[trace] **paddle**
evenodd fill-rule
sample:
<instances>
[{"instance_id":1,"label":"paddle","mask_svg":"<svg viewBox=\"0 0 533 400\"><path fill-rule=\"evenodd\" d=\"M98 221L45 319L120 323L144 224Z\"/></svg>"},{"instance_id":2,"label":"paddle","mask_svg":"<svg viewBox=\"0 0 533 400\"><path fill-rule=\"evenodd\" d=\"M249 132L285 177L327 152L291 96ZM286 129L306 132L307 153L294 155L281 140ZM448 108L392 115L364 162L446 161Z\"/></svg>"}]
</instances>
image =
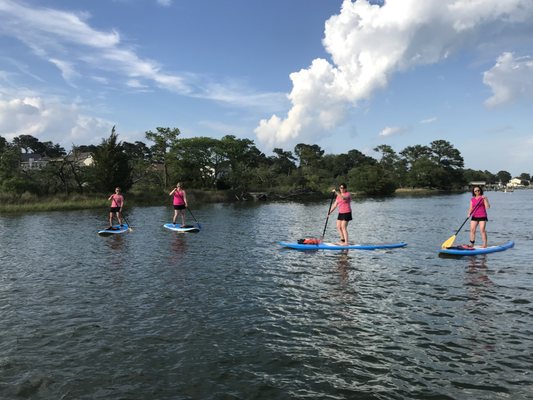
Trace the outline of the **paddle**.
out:
<instances>
[{"instance_id":1,"label":"paddle","mask_svg":"<svg viewBox=\"0 0 533 400\"><path fill-rule=\"evenodd\" d=\"M133 231L133 228L132 228L127 220L123 214L122 211L120 213L121 217L126 223L128 226L128 231L131 232Z\"/></svg>"},{"instance_id":2,"label":"paddle","mask_svg":"<svg viewBox=\"0 0 533 400\"><path fill-rule=\"evenodd\" d=\"M188 206L187 209L190 213L193 218L196 222L197 223L197 227L200 229L202 229L202 226L201 225L195 217L193 213L192 212Z\"/></svg>"},{"instance_id":3,"label":"paddle","mask_svg":"<svg viewBox=\"0 0 533 400\"><path fill-rule=\"evenodd\" d=\"M330 204L329 205L326 219L325 224L323 231L323 233L321 237L320 242L322 242L324 238L328 222L330 214L330 210L332 205L335 198L335 192L333 192L331 198Z\"/></svg>"},{"instance_id":4,"label":"paddle","mask_svg":"<svg viewBox=\"0 0 533 400\"><path fill-rule=\"evenodd\" d=\"M456 238L456 236L461 230L468 220L473 214L475 211L484 200L483 198L482 200L478 202L469 215L461 225L454 235L453 235L444 242L443 243L441 247L443 249L445 249L452 246Z\"/></svg>"}]
</instances>

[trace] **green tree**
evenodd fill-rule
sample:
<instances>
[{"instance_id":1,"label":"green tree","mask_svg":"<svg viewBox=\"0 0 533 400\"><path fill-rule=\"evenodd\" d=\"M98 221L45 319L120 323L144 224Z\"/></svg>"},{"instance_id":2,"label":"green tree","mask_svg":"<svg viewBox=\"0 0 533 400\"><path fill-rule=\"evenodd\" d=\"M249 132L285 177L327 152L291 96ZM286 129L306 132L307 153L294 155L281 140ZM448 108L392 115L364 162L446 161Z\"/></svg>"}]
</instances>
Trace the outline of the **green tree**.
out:
<instances>
[{"instance_id":1,"label":"green tree","mask_svg":"<svg viewBox=\"0 0 533 400\"><path fill-rule=\"evenodd\" d=\"M531 177L530 174L526 173L521 173L519 177L520 179L524 181L524 180L527 181L531 181Z\"/></svg>"},{"instance_id":2,"label":"green tree","mask_svg":"<svg viewBox=\"0 0 533 400\"><path fill-rule=\"evenodd\" d=\"M177 161L175 154L171 154L171 150L175 150L180 132L178 128L173 129L169 128L157 127L155 132L149 131L145 132L145 137L149 140L153 141L154 145L150 149L152 153L153 162L162 165L162 183L163 188L168 188L169 174L170 164Z\"/></svg>"},{"instance_id":3,"label":"green tree","mask_svg":"<svg viewBox=\"0 0 533 400\"><path fill-rule=\"evenodd\" d=\"M376 195L380 196L393 194L396 190L397 186L390 172L385 169L382 165L377 164L375 165L364 165L360 167L352 169L349 173L349 187L353 190L362 192L368 195Z\"/></svg>"},{"instance_id":4,"label":"green tree","mask_svg":"<svg viewBox=\"0 0 533 400\"><path fill-rule=\"evenodd\" d=\"M256 148L253 141L249 139L238 139L232 135L226 135L220 141L218 148L219 155L222 154L227 162L227 169L223 173L223 177L232 189L243 192L255 181L254 169L263 164L268 164L268 158Z\"/></svg>"},{"instance_id":5,"label":"green tree","mask_svg":"<svg viewBox=\"0 0 533 400\"><path fill-rule=\"evenodd\" d=\"M311 145L306 144L302 143L298 143L294 148L294 152L299 161L299 167L318 167L324 153L324 151L317 144Z\"/></svg>"},{"instance_id":6,"label":"green tree","mask_svg":"<svg viewBox=\"0 0 533 400\"><path fill-rule=\"evenodd\" d=\"M464 179L463 172L464 161L459 151L452 146L448 141L442 140L436 140L430 143L430 148L432 152L432 159L440 168L439 172L433 178L433 182L436 187L440 189L449 190L453 188L458 188L463 187L466 183Z\"/></svg>"},{"instance_id":7,"label":"green tree","mask_svg":"<svg viewBox=\"0 0 533 400\"><path fill-rule=\"evenodd\" d=\"M20 149L4 140L0 140L0 183L2 191L9 192L14 188L20 188L20 184L18 183L14 186L14 182L21 182L19 167L20 159Z\"/></svg>"},{"instance_id":8,"label":"green tree","mask_svg":"<svg viewBox=\"0 0 533 400\"><path fill-rule=\"evenodd\" d=\"M421 159L430 159L432 152L428 146L416 145L414 146L409 146L402 150L399 154L403 157L407 169L410 170L415 162Z\"/></svg>"},{"instance_id":9,"label":"green tree","mask_svg":"<svg viewBox=\"0 0 533 400\"><path fill-rule=\"evenodd\" d=\"M402 160L400 156L393 150L391 146L387 145L380 145L376 147L375 146L374 151L381 153L381 157L379 162L382 167L391 175L397 185L403 185L405 181L407 172L407 168L405 160Z\"/></svg>"},{"instance_id":10,"label":"green tree","mask_svg":"<svg viewBox=\"0 0 533 400\"><path fill-rule=\"evenodd\" d=\"M7 140L4 137L0 136L0 154L7 148L8 144Z\"/></svg>"},{"instance_id":11,"label":"green tree","mask_svg":"<svg viewBox=\"0 0 533 400\"><path fill-rule=\"evenodd\" d=\"M276 157L271 157L272 168L276 174L282 174L288 176L297 168L295 163L296 159L291 151L285 151L281 148L274 148L273 151L276 155Z\"/></svg>"},{"instance_id":12,"label":"green tree","mask_svg":"<svg viewBox=\"0 0 533 400\"><path fill-rule=\"evenodd\" d=\"M19 135L13 139L13 144L17 147L22 150L26 153L37 153L41 148L39 140L31 135Z\"/></svg>"},{"instance_id":13,"label":"green tree","mask_svg":"<svg viewBox=\"0 0 533 400\"><path fill-rule=\"evenodd\" d=\"M135 184L145 179L155 171L151 168L152 162L152 151L146 144L140 141L133 142L135 143L123 142L122 145L123 151L127 156L131 169L132 183Z\"/></svg>"},{"instance_id":14,"label":"green tree","mask_svg":"<svg viewBox=\"0 0 533 400\"><path fill-rule=\"evenodd\" d=\"M407 176L408 183L411 187L430 188L437 188L442 180L445 173L441 166L438 165L433 161L428 158L422 158L413 162L412 166Z\"/></svg>"},{"instance_id":15,"label":"green tree","mask_svg":"<svg viewBox=\"0 0 533 400\"><path fill-rule=\"evenodd\" d=\"M128 190L132 184L131 168L128 157L122 145L118 140L118 135L116 134L115 127L113 127L109 138L102 141L93 154L94 163L92 168L93 176L93 181L95 189L100 192L112 192L116 186L121 187L124 192Z\"/></svg>"},{"instance_id":16,"label":"green tree","mask_svg":"<svg viewBox=\"0 0 533 400\"><path fill-rule=\"evenodd\" d=\"M496 174L496 176L501 183L505 185L506 184L512 179L512 176L508 171L502 170Z\"/></svg>"},{"instance_id":17,"label":"green tree","mask_svg":"<svg viewBox=\"0 0 533 400\"><path fill-rule=\"evenodd\" d=\"M179 139L176 148L176 153L178 160L178 171L175 172L180 176L179 180L185 180L198 187L209 188L215 187L217 178L220 174L226 160L219 149L220 141L216 139L207 137L194 137L196 138Z\"/></svg>"}]
</instances>

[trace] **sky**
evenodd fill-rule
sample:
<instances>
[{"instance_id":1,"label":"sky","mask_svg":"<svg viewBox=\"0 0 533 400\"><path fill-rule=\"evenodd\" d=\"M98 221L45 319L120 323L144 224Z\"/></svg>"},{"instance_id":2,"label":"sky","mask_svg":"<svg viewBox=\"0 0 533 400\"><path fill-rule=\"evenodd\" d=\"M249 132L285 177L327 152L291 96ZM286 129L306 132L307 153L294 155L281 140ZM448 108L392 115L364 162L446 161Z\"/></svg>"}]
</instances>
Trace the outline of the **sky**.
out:
<instances>
[{"instance_id":1,"label":"sky","mask_svg":"<svg viewBox=\"0 0 533 400\"><path fill-rule=\"evenodd\" d=\"M0 0L0 135L9 140L24 133L59 144L69 151L73 145L101 143L115 125L120 140L149 142L143 134L158 127L180 128L182 138L205 136L220 138L227 135L250 139L268 156L275 147L292 151L297 143L317 144L329 154L339 154L355 149L379 159L375 147L386 143L399 153L404 147L445 139L461 152L467 168L497 172L503 169L516 176L533 170L533 0L128 0Z\"/></svg>"}]
</instances>

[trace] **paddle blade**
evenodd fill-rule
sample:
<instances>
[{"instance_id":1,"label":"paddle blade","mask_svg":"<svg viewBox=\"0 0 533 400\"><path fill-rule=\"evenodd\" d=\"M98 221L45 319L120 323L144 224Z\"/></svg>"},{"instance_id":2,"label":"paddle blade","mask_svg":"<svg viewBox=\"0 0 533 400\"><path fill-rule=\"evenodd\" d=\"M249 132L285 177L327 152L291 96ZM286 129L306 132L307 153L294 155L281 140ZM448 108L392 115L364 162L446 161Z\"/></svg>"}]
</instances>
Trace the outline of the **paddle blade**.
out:
<instances>
[{"instance_id":1,"label":"paddle blade","mask_svg":"<svg viewBox=\"0 0 533 400\"><path fill-rule=\"evenodd\" d=\"M444 242L443 243L441 247L444 249L452 246L456 238L456 235L453 235Z\"/></svg>"}]
</instances>

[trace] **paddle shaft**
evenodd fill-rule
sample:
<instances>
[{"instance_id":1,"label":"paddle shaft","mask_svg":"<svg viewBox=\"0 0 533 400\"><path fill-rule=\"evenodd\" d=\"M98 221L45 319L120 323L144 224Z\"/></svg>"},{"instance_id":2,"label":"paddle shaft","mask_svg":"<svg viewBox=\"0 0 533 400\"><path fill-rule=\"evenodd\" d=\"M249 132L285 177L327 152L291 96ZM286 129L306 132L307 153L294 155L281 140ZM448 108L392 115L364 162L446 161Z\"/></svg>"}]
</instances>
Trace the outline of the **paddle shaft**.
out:
<instances>
[{"instance_id":1,"label":"paddle shaft","mask_svg":"<svg viewBox=\"0 0 533 400\"><path fill-rule=\"evenodd\" d=\"M327 226L330 214L330 210L333 203L333 201L335 197L335 193L332 193L331 200L329 205L326 219L325 224L323 231L322 238L321 236L322 240L324 238Z\"/></svg>"},{"instance_id":2,"label":"paddle shaft","mask_svg":"<svg viewBox=\"0 0 533 400\"><path fill-rule=\"evenodd\" d=\"M128 226L129 231L130 230L132 229L129 223L125 217L122 211L120 211L121 218L125 221Z\"/></svg>"},{"instance_id":3,"label":"paddle shaft","mask_svg":"<svg viewBox=\"0 0 533 400\"><path fill-rule=\"evenodd\" d=\"M199 228L201 228L201 225L200 224L188 206L187 209L193 218L196 222Z\"/></svg>"}]
</instances>

